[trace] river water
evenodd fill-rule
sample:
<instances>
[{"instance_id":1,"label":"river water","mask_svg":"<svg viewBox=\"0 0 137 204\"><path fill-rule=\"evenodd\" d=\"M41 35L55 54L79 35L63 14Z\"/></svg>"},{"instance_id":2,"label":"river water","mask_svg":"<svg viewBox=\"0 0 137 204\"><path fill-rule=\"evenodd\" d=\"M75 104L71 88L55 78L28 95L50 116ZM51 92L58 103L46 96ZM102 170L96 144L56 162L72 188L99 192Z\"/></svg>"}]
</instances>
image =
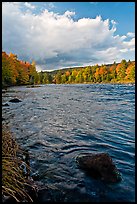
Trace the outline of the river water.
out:
<instances>
[{"instance_id":1,"label":"river water","mask_svg":"<svg viewBox=\"0 0 137 204\"><path fill-rule=\"evenodd\" d=\"M135 201L135 85L131 84L86 84L58 85L53 84L49 85L42 85L36 88L16 87L9 88L7 92L3 94L2 103L8 102L9 106L3 106L2 111L3 116L10 125L12 131L21 146L29 151L31 159L31 166L33 171L39 173L39 181L43 186L47 186L56 192L54 201L59 200L65 202L69 201L75 202L88 201L100 202L119 201ZM105 152L109 153L120 172L122 176L122 181L116 184L110 184L92 178L78 167L75 160L76 156L82 153L92 153ZM10 103L9 100L16 97L23 101L19 103ZM41 198L46 201L46 196Z\"/></svg>"}]
</instances>

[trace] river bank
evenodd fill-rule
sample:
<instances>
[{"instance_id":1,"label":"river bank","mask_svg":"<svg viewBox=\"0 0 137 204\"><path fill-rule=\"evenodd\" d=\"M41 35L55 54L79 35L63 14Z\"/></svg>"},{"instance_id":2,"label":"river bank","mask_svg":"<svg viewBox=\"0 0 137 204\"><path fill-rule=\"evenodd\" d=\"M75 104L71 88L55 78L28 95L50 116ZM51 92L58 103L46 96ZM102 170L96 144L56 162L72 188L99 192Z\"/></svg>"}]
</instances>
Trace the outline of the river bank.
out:
<instances>
[{"instance_id":1,"label":"river bank","mask_svg":"<svg viewBox=\"0 0 137 204\"><path fill-rule=\"evenodd\" d=\"M71 82L73 83L67 83L69 82L63 84L69 84L69 85L73 84L71 85L78 84L113 84L111 85L116 84L133 84L134 86L135 82L136 81L130 80L128 80L118 81L113 80L109 82L104 82L106 81L102 82L89 82L77 83ZM41 87L41 85L45 85L54 84L56 83L50 83L48 84L41 84L27 85L17 85L9 86L5 85L5 87L3 84L2 89L2 93L5 93L6 92L8 88L16 86L15 87L25 86L24 87L30 88L34 88ZM64 83L60 83L58 84L62 84Z\"/></svg>"},{"instance_id":2,"label":"river bank","mask_svg":"<svg viewBox=\"0 0 137 204\"><path fill-rule=\"evenodd\" d=\"M5 202L9 202L13 201L20 202L33 202L33 199L36 199L36 185L35 185L33 180L30 176L30 168L28 159L28 155L25 150L21 149L15 139L11 134L8 126L3 123L2 126L2 201Z\"/></svg>"}]
</instances>

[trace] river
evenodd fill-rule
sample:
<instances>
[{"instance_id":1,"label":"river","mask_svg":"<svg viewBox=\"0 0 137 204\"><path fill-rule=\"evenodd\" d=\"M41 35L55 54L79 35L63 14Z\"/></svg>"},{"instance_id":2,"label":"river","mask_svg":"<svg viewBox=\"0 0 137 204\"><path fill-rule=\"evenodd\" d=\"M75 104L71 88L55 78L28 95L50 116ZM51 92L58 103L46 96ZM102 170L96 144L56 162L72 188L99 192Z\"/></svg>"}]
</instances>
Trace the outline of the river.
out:
<instances>
[{"instance_id":1,"label":"river","mask_svg":"<svg viewBox=\"0 0 137 204\"><path fill-rule=\"evenodd\" d=\"M36 88L26 88L25 86L15 87L10 87L6 93L3 93L2 102L10 105L2 107L2 115L10 125L12 131L20 145L29 151L31 159L31 169L39 174L39 181L44 186L48 185L52 190L55 189L56 191L55 201L59 199L64 202L74 202L89 201L99 202L122 201L135 202L135 85L131 84L74 84L58 85L52 84L50 85L42 85ZM82 153L92 153L105 152L109 153L120 172L122 176L122 181L116 184L110 184L92 178L78 167L75 160L76 156ZM23 101L19 103L10 103L9 100L16 97Z\"/></svg>"}]
</instances>

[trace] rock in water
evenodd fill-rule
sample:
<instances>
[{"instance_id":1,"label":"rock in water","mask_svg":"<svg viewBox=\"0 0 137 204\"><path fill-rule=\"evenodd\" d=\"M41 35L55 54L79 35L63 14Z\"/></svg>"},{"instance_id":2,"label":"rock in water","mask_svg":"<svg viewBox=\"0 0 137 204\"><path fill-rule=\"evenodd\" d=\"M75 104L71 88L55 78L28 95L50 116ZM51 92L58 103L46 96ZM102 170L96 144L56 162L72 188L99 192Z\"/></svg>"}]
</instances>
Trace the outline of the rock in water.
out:
<instances>
[{"instance_id":1,"label":"rock in water","mask_svg":"<svg viewBox=\"0 0 137 204\"><path fill-rule=\"evenodd\" d=\"M13 98L15 99L11 99L9 102L17 103L22 101L17 98Z\"/></svg>"},{"instance_id":2,"label":"rock in water","mask_svg":"<svg viewBox=\"0 0 137 204\"><path fill-rule=\"evenodd\" d=\"M99 178L107 182L114 182L112 183L119 182L121 180L121 176L118 170L112 160L108 153L102 153L92 154L92 153L90 154L82 155L77 157L76 160L80 168L84 169L85 171L93 177L95 178Z\"/></svg>"},{"instance_id":3,"label":"rock in water","mask_svg":"<svg viewBox=\"0 0 137 204\"><path fill-rule=\"evenodd\" d=\"M9 104L5 103L6 104L2 104L2 106L9 106Z\"/></svg>"}]
</instances>

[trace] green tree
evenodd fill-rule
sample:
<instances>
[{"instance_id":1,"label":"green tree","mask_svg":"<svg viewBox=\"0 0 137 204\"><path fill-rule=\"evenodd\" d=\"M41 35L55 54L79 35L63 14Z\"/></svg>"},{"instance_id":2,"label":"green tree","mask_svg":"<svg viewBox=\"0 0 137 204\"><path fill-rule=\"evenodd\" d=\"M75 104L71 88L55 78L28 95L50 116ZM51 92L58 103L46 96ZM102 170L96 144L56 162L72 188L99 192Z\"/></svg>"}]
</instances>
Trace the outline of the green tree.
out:
<instances>
[{"instance_id":1,"label":"green tree","mask_svg":"<svg viewBox=\"0 0 137 204\"><path fill-rule=\"evenodd\" d=\"M62 83L62 72L59 70L55 76L54 81L58 84Z\"/></svg>"},{"instance_id":2,"label":"green tree","mask_svg":"<svg viewBox=\"0 0 137 204\"><path fill-rule=\"evenodd\" d=\"M28 65L29 82L31 84L36 84L36 80L38 76L37 75L35 62L33 60L32 64L31 64L27 62L26 65L27 67Z\"/></svg>"},{"instance_id":3,"label":"green tree","mask_svg":"<svg viewBox=\"0 0 137 204\"><path fill-rule=\"evenodd\" d=\"M65 73L61 75L61 83L63 83L63 84L67 82L67 77Z\"/></svg>"},{"instance_id":4,"label":"green tree","mask_svg":"<svg viewBox=\"0 0 137 204\"><path fill-rule=\"evenodd\" d=\"M84 81L82 70L83 69L80 69L76 77L75 82L78 83L83 83Z\"/></svg>"},{"instance_id":5,"label":"green tree","mask_svg":"<svg viewBox=\"0 0 137 204\"><path fill-rule=\"evenodd\" d=\"M120 64L118 64L116 68L117 78L119 81L123 80L125 78L126 74L127 63L126 60L122 60Z\"/></svg>"}]
</instances>

